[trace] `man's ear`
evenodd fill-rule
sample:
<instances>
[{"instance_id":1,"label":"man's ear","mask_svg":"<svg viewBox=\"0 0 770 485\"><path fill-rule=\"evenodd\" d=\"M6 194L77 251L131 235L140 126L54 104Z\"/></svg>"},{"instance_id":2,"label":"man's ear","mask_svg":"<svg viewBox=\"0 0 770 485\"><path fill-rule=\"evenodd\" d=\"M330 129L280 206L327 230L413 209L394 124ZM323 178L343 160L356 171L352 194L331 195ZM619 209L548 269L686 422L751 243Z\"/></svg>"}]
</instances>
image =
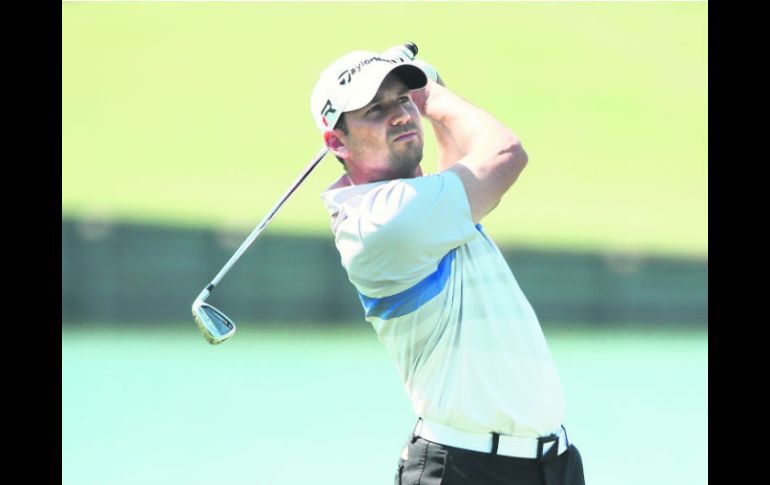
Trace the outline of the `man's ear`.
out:
<instances>
[{"instance_id":1,"label":"man's ear","mask_svg":"<svg viewBox=\"0 0 770 485\"><path fill-rule=\"evenodd\" d=\"M343 159L346 159L348 153L347 148L344 142L341 137L343 136L340 130L334 130L332 131L328 131L324 133L324 140L326 145L334 155Z\"/></svg>"}]
</instances>

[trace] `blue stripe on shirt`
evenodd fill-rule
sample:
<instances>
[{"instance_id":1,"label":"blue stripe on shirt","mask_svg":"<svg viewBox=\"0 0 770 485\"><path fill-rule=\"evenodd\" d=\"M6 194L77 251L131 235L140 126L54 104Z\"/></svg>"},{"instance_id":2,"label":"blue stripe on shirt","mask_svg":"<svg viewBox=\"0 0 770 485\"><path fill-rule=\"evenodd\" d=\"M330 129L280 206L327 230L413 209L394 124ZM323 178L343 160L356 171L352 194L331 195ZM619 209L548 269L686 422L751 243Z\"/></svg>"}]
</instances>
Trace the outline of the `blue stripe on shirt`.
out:
<instances>
[{"instance_id":1,"label":"blue stripe on shirt","mask_svg":"<svg viewBox=\"0 0 770 485\"><path fill-rule=\"evenodd\" d=\"M450 276L452 263L457 249L453 249L442 258L437 267L436 271L412 287L393 295L381 298L371 298L359 293L366 317L375 317L386 320L402 316L415 311L440 293L444 288Z\"/></svg>"}]
</instances>

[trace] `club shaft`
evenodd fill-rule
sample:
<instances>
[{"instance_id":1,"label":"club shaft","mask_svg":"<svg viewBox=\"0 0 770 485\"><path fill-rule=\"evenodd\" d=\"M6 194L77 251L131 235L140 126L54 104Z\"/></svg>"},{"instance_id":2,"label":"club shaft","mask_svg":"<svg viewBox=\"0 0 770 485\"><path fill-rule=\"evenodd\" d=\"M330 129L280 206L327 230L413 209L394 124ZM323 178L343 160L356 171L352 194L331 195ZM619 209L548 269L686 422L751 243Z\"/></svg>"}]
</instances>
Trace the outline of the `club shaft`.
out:
<instances>
[{"instance_id":1,"label":"club shaft","mask_svg":"<svg viewBox=\"0 0 770 485\"><path fill-rule=\"evenodd\" d=\"M260 234L267 226L285 202L297 188L307 177L329 151L325 145L317 154L313 160L309 163L281 198L249 235L246 239L201 294L198 298L203 301L208 297L215 287L244 253L254 242Z\"/></svg>"}]
</instances>

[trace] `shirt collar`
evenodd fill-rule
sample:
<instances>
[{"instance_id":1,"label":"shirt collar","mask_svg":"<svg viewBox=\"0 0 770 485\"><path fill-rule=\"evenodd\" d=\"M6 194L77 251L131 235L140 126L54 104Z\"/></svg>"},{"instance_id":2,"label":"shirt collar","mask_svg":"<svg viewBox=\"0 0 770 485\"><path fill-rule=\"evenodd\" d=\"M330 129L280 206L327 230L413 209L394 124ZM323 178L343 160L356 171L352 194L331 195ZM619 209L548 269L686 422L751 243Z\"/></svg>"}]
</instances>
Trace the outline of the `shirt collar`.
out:
<instances>
[{"instance_id":1,"label":"shirt collar","mask_svg":"<svg viewBox=\"0 0 770 485\"><path fill-rule=\"evenodd\" d=\"M366 194L374 188L384 184L388 181L373 182L359 185L355 185L345 173L336 181L327 188L321 195L328 212L332 217L336 217L339 212L342 205L347 202L353 197Z\"/></svg>"}]
</instances>

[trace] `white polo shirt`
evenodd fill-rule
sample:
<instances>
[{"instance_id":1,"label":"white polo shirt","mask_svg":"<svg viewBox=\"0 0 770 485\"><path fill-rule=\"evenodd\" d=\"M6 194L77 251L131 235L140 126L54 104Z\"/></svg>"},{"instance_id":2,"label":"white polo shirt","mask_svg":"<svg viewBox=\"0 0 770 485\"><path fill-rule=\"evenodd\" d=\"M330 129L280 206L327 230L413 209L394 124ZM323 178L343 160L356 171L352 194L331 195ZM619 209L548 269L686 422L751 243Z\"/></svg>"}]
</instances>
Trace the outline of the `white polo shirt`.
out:
<instances>
[{"instance_id":1,"label":"white polo shirt","mask_svg":"<svg viewBox=\"0 0 770 485\"><path fill-rule=\"evenodd\" d=\"M470 432L491 432L532 438L558 432L565 411L561 385L536 315L518 285L501 252L479 225L473 225L469 204L460 178L450 170L433 175L350 186L346 175L321 195L331 215L336 245L349 278L358 291L367 318L393 358L417 416Z\"/></svg>"}]
</instances>

